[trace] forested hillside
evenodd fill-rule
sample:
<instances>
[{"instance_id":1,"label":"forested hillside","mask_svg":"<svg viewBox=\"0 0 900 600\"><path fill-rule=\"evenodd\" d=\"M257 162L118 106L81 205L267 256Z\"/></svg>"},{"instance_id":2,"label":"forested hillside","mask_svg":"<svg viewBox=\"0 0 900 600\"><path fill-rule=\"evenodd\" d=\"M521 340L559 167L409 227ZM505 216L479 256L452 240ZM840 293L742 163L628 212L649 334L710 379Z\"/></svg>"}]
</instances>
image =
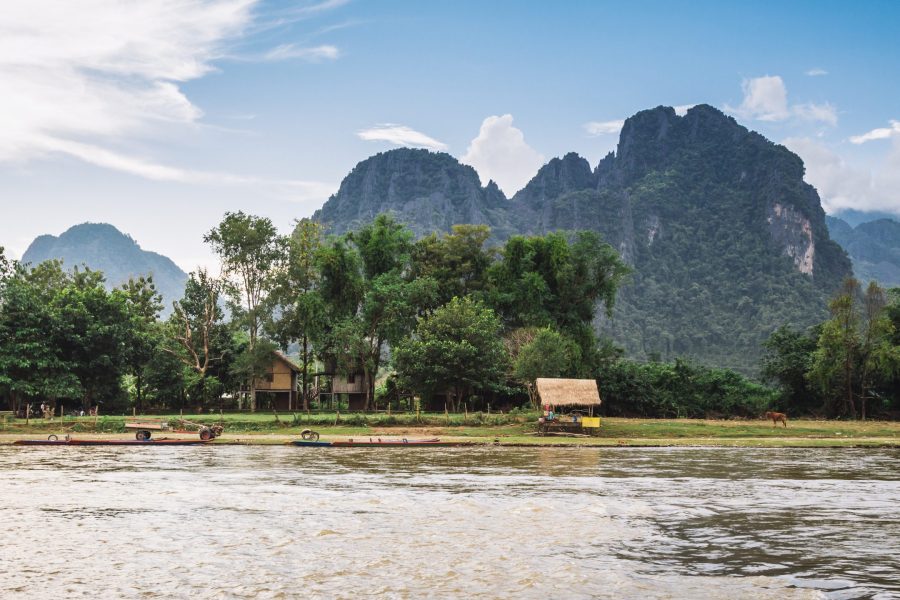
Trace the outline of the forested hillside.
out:
<instances>
[{"instance_id":1,"label":"forested hillside","mask_svg":"<svg viewBox=\"0 0 900 600\"><path fill-rule=\"evenodd\" d=\"M853 269L856 277L865 282L874 280L886 287L900 286L900 223L891 219L879 219L863 223L853 227L842 219L828 216L827 220L830 236L845 249L853 262Z\"/></svg>"},{"instance_id":2,"label":"forested hillside","mask_svg":"<svg viewBox=\"0 0 900 600\"><path fill-rule=\"evenodd\" d=\"M151 276L163 299L163 312L168 314L172 302L182 297L188 276L171 259L156 253L144 250L129 236L122 233L112 225L97 223L85 223L72 227L59 236L43 235L34 240L22 257L22 263L34 267L45 261L53 259L61 260L65 269L86 266L92 270L104 272L108 289L122 285L132 277Z\"/></svg>"},{"instance_id":3,"label":"forested hillside","mask_svg":"<svg viewBox=\"0 0 900 600\"><path fill-rule=\"evenodd\" d=\"M633 268L630 284L623 287L611 320L598 313L596 324L637 359L690 357L711 365L732 367L746 372L756 370L762 342L781 324L804 327L824 319L827 299L851 271L846 253L830 239L817 191L803 181L804 165L798 156L745 128L713 107L699 104L681 118L668 106L642 111L626 121L615 153L611 153L594 168L575 152L550 161L509 201L492 183L482 188L474 171L445 154L406 149L382 153L359 164L343 182L340 189L314 217L335 233L343 233L381 212L391 212L420 236L435 231L446 231L455 223L490 224L496 244L514 234L541 234L556 230L588 229L601 233Z\"/></svg>"}]
</instances>

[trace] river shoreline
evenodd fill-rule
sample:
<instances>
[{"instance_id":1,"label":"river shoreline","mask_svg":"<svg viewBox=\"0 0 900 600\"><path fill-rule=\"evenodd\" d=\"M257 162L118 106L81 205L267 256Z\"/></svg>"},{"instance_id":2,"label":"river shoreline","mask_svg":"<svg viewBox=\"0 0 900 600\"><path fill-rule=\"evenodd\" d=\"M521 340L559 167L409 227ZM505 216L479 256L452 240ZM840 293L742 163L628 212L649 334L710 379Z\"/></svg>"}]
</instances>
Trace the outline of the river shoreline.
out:
<instances>
[{"instance_id":1,"label":"river shoreline","mask_svg":"<svg viewBox=\"0 0 900 600\"><path fill-rule=\"evenodd\" d=\"M475 445L573 447L704 447L810 448L900 447L900 423L891 421L839 421L791 420L787 428L770 426L761 421L739 420L657 419L605 418L598 437L537 436L533 433L533 424L527 421L491 426L473 424L456 426L359 426L285 423L260 415L252 430L245 422L230 422L231 415L225 415L225 432L213 445L281 445L299 439L302 429L311 428L319 432L323 440L395 438L434 438ZM62 437L66 434L82 439L133 439L133 433L124 430L124 417L107 417L95 423L83 420L63 422L33 421L27 426L20 422L6 424L0 432L0 444L10 444L19 439L45 439L50 433ZM193 435L158 432L153 436L191 439Z\"/></svg>"}]
</instances>

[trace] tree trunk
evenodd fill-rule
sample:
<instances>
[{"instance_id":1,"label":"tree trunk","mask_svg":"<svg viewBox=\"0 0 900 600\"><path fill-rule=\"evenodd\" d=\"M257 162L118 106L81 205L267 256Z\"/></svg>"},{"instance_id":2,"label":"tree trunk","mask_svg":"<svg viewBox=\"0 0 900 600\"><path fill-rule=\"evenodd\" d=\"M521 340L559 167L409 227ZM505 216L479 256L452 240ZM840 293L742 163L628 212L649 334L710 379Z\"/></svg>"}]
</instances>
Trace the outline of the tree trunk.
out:
<instances>
[{"instance_id":1,"label":"tree trunk","mask_svg":"<svg viewBox=\"0 0 900 600\"><path fill-rule=\"evenodd\" d=\"M302 362L303 370L301 374L301 386L303 398L303 411L309 411L307 387L308 386L307 377L309 356L307 335L304 333L302 340L303 355Z\"/></svg>"},{"instance_id":2,"label":"tree trunk","mask_svg":"<svg viewBox=\"0 0 900 600\"><path fill-rule=\"evenodd\" d=\"M255 376L251 377L250 384L250 409L251 413L256 412L257 407L256 388L256 380Z\"/></svg>"},{"instance_id":3,"label":"tree trunk","mask_svg":"<svg viewBox=\"0 0 900 600\"><path fill-rule=\"evenodd\" d=\"M136 407L138 413L143 414L142 395L142 376L139 371L136 377Z\"/></svg>"},{"instance_id":4,"label":"tree trunk","mask_svg":"<svg viewBox=\"0 0 900 600\"><path fill-rule=\"evenodd\" d=\"M374 377L371 377L368 370L364 369L364 373L366 388L366 400L364 408L364 411L367 412L371 409L374 392Z\"/></svg>"},{"instance_id":5,"label":"tree trunk","mask_svg":"<svg viewBox=\"0 0 900 600\"><path fill-rule=\"evenodd\" d=\"M857 417L854 399L853 401L852 382L852 365L849 356L845 362L845 374L847 386L847 399L852 418L855 420Z\"/></svg>"}]
</instances>

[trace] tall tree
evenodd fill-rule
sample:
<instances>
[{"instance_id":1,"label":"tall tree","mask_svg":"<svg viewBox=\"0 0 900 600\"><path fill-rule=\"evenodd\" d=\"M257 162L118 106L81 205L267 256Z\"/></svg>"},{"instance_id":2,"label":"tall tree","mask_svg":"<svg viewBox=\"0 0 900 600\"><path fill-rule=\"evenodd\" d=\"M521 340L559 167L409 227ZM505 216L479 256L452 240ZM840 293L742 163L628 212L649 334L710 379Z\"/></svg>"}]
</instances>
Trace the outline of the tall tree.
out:
<instances>
[{"instance_id":1,"label":"tall tree","mask_svg":"<svg viewBox=\"0 0 900 600\"><path fill-rule=\"evenodd\" d=\"M52 305L59 315L59 338L57 342L72 365L72 371L79 380L83 392L82 403L87 410L101 402L106 404L105 410L124 408L124 394L121 383L126 370L126 350L129 339L130 321L125 294L120 290L106 291L103 274L89 269L80 270L76 268L72 275L72 281L54 299Z\"/></svg>"},{"instance_id":2,"label":"tall tree","mask_svg":"<svg viewBox=\"0 0 900 600\"><path fill-rule=\"evenodd\" d=\"M828 304L832 315L823 325L808 377L826 396L836 400L835 411L856 418L857 413L854 395L860 346L860 322L858 309L859 283L855 278L849 278L844 282L841 292ZM835 398L834 390L841 390L841 394Z\"/></svg>"},{"instance_id":3,"label":"tall tree","mask_svg":"<svg viewBox=\"0 0 900 600\"><path fill-rule=\"evenodd\" d=\"M326 331L325 304L320 288L322 277L317 258L322 249L322 225L308 219L303 219L297 223L287 242L288 258L277 276L272 295L273 302L278 308L277 317L272 325L274 337L284 346L297 341L300 349L301 379L301 393L304 410L308 408L309 399L309 372L314 360L313 344L319 342Z\"/></svg>"},{"instance_id":4,"label":"tall tree","mask_svg":"<svg viewBox=\"0 0 900 600\"><path fill-rule=\"evenodd\" d=\"M230 334L227 327L223 322L223 311L220 305L223 285L221 281L208 275L206 271L202 269L191 275L185 287L184 298L173 303L173 311L167 324L170 345L164 350L174 356L187 368L192 377L194 385L202 401L208 401L210 390L215 391L216 385L208 386L208 379L224 372L224 361L231 345Z\"/></svg>"},{"instance_id":5,"label":"tall tree","mask_svg":"<svg viewBox=\"0 0 900 600\"><path fill-rule=\"evenodd\" d=\"M465 297L456 298L418 321L415 336L403 339L394 349L394 364L405 386L423 394L450 392L452 409L458 411L460 404L476 391L501 388L508 365L508 357L501 336L502 324L494 312L478 301Z\"/></svg>"},{"instance_id":6,"label":"tall tree","mask_svg":"<svg viewBox=\"0 0 900 600\"><path fill-rule=\"evenodd\" d=\"M228 212L218 226L207 233L204 239L221 258L225 275L231 279L237 300L232 308L233 315L243 322L249 338L248 352L253 353L262 325L267 319L267 311L270 307L265 301L272 288L275 269L283 254L283 242L270 219L248 215L241 212ZM256 409L256 377L251 377L250 382L251 411Z\"/></svg>"},{"instance_id":7,"label":"tall tree","mask_svg":"<svg viewBox=\"0 0 900 600\"><path fill-rule=\"evenodd\" d=\"M584 364L593 372L598 362L595 336L592 327L596 305L603 304L607 315L611 315L617 292L629 270L616 251L595 232L583 231L570 235L559 232L533 237L515 236L509 239L503 249L501 260L491 265L488 271L487 299L490 305L500 314L508 328L549 326L574 339L580 346Z\"/></svg>"},{"instance_id":8,"label":"tall tree","mask_svg":"<svg viewBox=\"0 0 900 600\"><path fill-rule=\"evenodd\" d=\"M130 278L122 287L130 320L129 340L126 350L128 366L135 383L135 407L137 412L142 412L144 408L143 396L144 370L158 350L161 338L157 320L163 307L162 297L158 292L151 276L134 278Z\"/></svg>"},{"instance_id":9,"label":"tall tree","mask_svg":"<svg viewBox=\"0 0 900 600\"><path fill-rule=\"evenodd\" d=\"M340 369L344 371L362 369L366 379L366 410L371 406L374 396L375 379L382 363L385 348L396 344L412 330L420 307L433 305L436 286L434 280L427 278L416 279L410 267L410 255L412 247L412 232L388 215L379 215L373 222L340 240L335 240L319 255L322 274L322 294L334 324L325 344L328 348L327 353L338 360Z\"/></svg>"},{"instance_id":10,"label":"tall tree","mask_svg":"<svg viewBox=\"0 0 900 600\"><path fill-rule=\"evenodd\" d=\"M56 336L61 329L59 315L53 300L67 282L57 262L40 269L37 279L22 266L16 266L0 288L0 385L10 391L12 408L17 409L20 401L32 397L40 397L52 399L65 398L80 398L82 394L81 384L73 371L71 361L65 356ZM61 276L53 279L60 285L48 286L39 277L51 268Z\"/></svg>"},{"instance_id":11,"label":"tall tree","mask_svg":"<svg viewBox=\"0 0 900 600\"><path fill-rule=\"evenodd\" d=\"M892 343L894 332L894 326L886 309L888 304L886 292L872 280L867 288L863 300L863 317L862 338L860 346L860 408L862 421L867 419L867 402L872 396L878 378L892 378L900 366L900 348Z\"/></svg>"},{"instance_id":12,"label":"tall tree","mask_svg":"<svg viewBox=\"0 0 900 600\"><path fill-rule=\"evenodd\" d=\"M766 351L761 366L761 374L768 382L777 384L781 388L780 409L786 410L791 409L804 412L821 407L822 398L815 386L811 385L806 376L811 367L819 335L818 330L806 333L782 326L770 335L764 344Z\"/></svg>"},{"instance_id":13,"label":"tall tree","mask_svg":"<svg viewBox=\"0 0 900 600\"><path fill-rule=\"evenodd\" d=\"M455 297L461 297L484 290L486 279L486 272L496 255L496 249L484 247L490 236L490 228L485 225L463 225L453 225L451 233L438 236L435 232L417 241L412 250L412 267L414 276L418 278L427 277L438 282L438 295L436 299L439 305L445 304Z\"/></svg>"}]
</instances>

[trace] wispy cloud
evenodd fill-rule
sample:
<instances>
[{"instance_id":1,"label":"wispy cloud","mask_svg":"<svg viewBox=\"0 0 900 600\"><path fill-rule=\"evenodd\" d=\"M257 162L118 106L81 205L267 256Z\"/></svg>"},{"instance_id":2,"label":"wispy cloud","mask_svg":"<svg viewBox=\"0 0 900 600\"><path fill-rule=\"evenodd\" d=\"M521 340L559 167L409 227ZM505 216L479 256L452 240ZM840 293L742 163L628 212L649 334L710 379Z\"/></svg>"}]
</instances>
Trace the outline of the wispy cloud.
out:
<instances>
[{"instance_id":1,"label":"wispy cloud","mask_svg":"<svg viewBox=\"0 0 900 600\"><path fill-rule=\"evenodd\" d=\"M186 127L200 127L203 111L186 96L180 85L215 71L215 61L226 56L230 47L240 41L254 24L258 0L162 0L155 2L121 2L117 0L11 0L3 4L0 27L0 162L22 162L63 154L94 165L154 180L224 185L258 183L322 191L327 183L275 181L171 166L128 149L142 138L161 139ZM301 47L289 45L272 50L272 60L293 57L315 60L335 58L339 52L332 46ZM331 0L298 8L309 15L344 3Z\"/></svg>"},{"instance_id":2,"label":"wispy cloud","mask_svg":"<svg viewBox=\"0 0 900 600\"><path fill-rule=\"evenodd\" d=\"M326 60L335 60L340 57L340 52L337 47L330 45L322 45L311 47L304 47L292 43L280 45L267 52L263 55L262 59L266 61L277 61L293 59L299 59L311 62L320 62Z\"/></svg>"},{"instance_id":3,"label":"wispy cloud","mask_svg":"<svg viewBox=\"0 0 900 600\"><path fill-rule=\"evenodd\" d=\"M358 131L356 136L367 141L384 141L399 146L419 147L434 150L447 150L447 145L425 134L404 125L386 123Z\"/></svg>"},{"instance_id":4,"label":"wispy cloud","mask_svg":"<svg viewBox=\"0 0 900 600\"><path fill-rule=\"evenodd\" d=\"M805 72L806 75L812 77L823 76L828 75L828 71L821 68L813 68Z\"/></svg>"},{"instance_id":5,"label":"wispy cloud","mask_svg":"<svg viewBox=\"0 0 900 600\"><path fill-rule=\"evenodd\" d=\"M855 136L851 136L849 139L851 143L859 145L869 141L885 139L900 135L900 121L895 120L891 120L890 123L891 126L886 128L877 128L863 134Z\"/></svg>"},{"instance_id":6,"label":"wispy cloud","mask_svg":"<svg viewBox=\"0 0 900 600\"><path fill-rule=\"evenodd\" d=\"M589 136L596 136L618 134L624 125L624 119L618 119L620 120L600 121L593 121L584 123L583 128Z\"/></svg>"},{"instance_id":7,"label":"wispy cloud","mask_svg":"<svg viewBox=\"0 0 900 600\"><path fill-rule=\"evenodd\" d=\"M764 76L744 80L742 86L744 97L741 104L737 107L725 106L726 110L744 118L772 122L783 121L793 118L810 121L823 122L833 126L837 124L838 118L836 108L829 103L819 104L809 103L792 105L788 103L788 96L786 86L780 76Z\"/></svg>"}]
</instances>

